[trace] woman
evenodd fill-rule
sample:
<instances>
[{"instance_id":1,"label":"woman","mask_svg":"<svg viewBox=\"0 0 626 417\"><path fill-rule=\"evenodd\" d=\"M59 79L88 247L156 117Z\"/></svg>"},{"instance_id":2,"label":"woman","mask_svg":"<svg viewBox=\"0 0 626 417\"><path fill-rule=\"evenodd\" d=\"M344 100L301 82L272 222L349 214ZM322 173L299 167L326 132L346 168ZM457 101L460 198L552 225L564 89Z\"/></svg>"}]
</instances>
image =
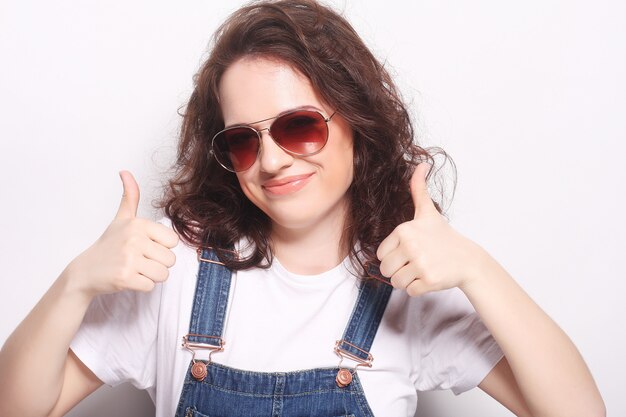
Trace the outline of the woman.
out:
<instances>
[{"instance_id":1,"label":"woman","mask_svg":"<svg viewBox=\"0 0 626 417\"><path fill-rule=\"evenodd\" d=\"M157 415L324 415L414 415L417 389L451 388L458 393L477 385L518 415L604 415L604 405L590 374L573 344L484 249L452 229L428 194L427 180L434 155L414 144L409 118L390 77L343 18L313 1L258 2L236 12L218 31L212 53L196 77L196 87L185 112L176 173L161 203L167 217L159 224L135 217L140 191L129 172L121 172L125 192L116 217L100 239L68 265L51 289L7 341L0 357L0 371L14 383L0 387L0 415L61 415L104 382L114 384L127 380L148 390L157 404ZM31 388L36 370L38 384Z\"/></svg>"}]
</instances>

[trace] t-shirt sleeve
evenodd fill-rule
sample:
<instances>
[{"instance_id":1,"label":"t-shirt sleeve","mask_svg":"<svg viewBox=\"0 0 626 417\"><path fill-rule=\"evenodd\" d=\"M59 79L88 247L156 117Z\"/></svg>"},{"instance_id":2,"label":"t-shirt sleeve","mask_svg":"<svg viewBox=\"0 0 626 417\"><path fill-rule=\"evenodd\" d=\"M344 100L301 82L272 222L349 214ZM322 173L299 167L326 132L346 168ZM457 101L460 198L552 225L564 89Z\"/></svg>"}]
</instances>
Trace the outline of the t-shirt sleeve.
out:
<instances>
[{"instance_id":1,"label":"t-shirt sleeve","mask_svg":"<svg viewBox=\"0 0 626 417\"><path fill-rule=\"evenodd\" d=\"M124 382L130 382L139 389L146 389L155 385L156 377L156 358L158 313L160 301L161 285L157 284L151 292L123 291L118 293L96 296L90 305L80 327L69 347L85 365L107 385L114 386Z\"/></svg>"},{"instance_id":2,"label":"t-shirt sleeve","mask_svg":"<svg viewBox=\"0 0 626 417\"><path fill-rule=\"evenodd\" d=\"M415 384L417 390L422 391L449 389L456 395L475 387L483 380L503 356L502 351L483 323L471 304L457 287L447 290L430 293L423 296L419 305L419 336L417 340L417 347L419 354L419 368Z\"/></svg>"}]
</instances>

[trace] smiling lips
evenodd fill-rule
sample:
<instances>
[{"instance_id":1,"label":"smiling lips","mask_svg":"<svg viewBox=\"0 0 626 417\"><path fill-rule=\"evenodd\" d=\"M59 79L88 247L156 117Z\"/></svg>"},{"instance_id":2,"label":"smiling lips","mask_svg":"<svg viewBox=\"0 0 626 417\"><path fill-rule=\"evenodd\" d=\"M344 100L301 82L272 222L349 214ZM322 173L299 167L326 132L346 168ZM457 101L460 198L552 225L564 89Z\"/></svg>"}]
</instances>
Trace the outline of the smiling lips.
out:
<instances>
[{"instance_id":1,"label":"smiling lips","mask_svg":"<svg viewBox=\"0 0 626 417\"><path fill-rule=\"evenodd\" d=\"M262 184L263 189L270 194L275 195L283 195L295 192L303 188L314 174L313 172L308 174L298 175L277 179L269 180Z\"/></svg>"}]
</instances>

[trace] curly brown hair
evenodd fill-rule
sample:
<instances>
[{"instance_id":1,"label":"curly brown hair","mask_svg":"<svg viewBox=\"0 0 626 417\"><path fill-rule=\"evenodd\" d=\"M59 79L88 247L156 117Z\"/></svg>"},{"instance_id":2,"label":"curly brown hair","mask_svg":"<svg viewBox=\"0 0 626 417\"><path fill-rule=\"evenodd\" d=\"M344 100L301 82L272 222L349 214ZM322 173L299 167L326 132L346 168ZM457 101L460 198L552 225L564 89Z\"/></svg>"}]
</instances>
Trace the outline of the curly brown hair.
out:
<instances>
[{"instance_id":1,"label":"curly brown hair","mask_svg":"<svg viewBox=\"0 0 626 417\"><path fill-rule=\"evenodd\" d=\"M214 134L225 127L218 99L218 85L226 69L241 57L261 57L275 59L288 64L308 77L325 102L337 110L352 127L354 142L354 178L348 192L350 205L341 244L348 248L350 258L362 277L366 276L364 263L377 263L376 250L381 242L399 224L413 218L414 208L409 189L410 179L416 165L421 162L428 162L435 168L434 156L438 154L450 159L441 148L425 149L414 143L414 133L409 114L389 73L370 51L346 19L330 8L312 0L267 0L250 3L234 12L216 31L210 54L194 78L195 87L184 112L174 173L156 206L162 208L183 240L193 246L231 247L243 236L254 242L254 250L249 257L238 259L223 255L219 258L234 270L270 266L273 258L270 239L271 223L268 216L245 197L235 174L222 168L211 155L210 142ZM439 202L433 201L439 212L443 214ZM431 169L427 179L438 169Z\"/></svg>"}]
</instances>

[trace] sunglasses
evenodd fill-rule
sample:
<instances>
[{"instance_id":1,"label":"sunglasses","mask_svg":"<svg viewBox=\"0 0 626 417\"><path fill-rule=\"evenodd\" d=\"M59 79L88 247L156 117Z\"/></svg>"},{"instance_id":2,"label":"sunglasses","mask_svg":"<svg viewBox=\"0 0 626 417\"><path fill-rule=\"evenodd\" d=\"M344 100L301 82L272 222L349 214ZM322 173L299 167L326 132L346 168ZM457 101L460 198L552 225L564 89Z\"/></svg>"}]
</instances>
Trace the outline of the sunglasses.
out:
<instances>
[{"instance_id":1,"label":"sunglasses","mask_svg":"<svg viewBox=\"0 0 626 417\"><path fill-rule=\"evenodd\" d=\"M284 151L295 156L308 156L320 152L327 143L329 133L328 123L336 112L326 119L320 112L315 110L300 109L288 112L275 117L262 120L257 123L275 119L268 128L258 130L248 125L238 125L227 128L217 133L212 139L211 146L213 154L218 162L226 169L232 172L241 172L250 168L255 162L261 150L261 132L266 129L274 142Z\"/></svg>"}]
</instances>

